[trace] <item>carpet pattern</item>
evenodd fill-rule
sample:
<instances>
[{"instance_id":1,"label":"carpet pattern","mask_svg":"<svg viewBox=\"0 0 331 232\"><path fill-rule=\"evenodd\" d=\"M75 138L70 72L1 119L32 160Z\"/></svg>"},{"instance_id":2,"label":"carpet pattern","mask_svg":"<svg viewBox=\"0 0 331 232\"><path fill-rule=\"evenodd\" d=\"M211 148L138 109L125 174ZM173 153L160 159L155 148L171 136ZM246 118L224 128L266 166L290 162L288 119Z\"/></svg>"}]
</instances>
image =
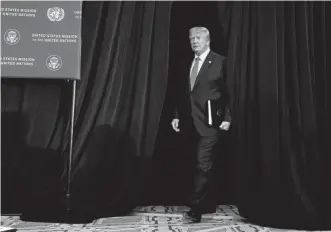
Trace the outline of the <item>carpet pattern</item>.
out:
<instances>
[{"instance_id":1,"label":"carpet pattern","mask_svg":"<svg viewBox=\"0 0 331 232\"><path fill-rule=\"evenodd\" d=\"M222 206L218 206L215 213L203 215L201 223L189 224L184 224L182 221L182 213L188 211L188 208L183 206L152 206L138 207L129 215L121 217L100 218L88 224L63 224L53 223L33 222L21 221L18 216L1 216L1 226L16 228L18 232L76 232L80 231L89 232L108 232L112 231L125 232L269 232L292 231L294 230L282 230L269 228L246 223L244 219L241 218L236 207L232 205L224 205Z\"/></svg>"}]
</instances>

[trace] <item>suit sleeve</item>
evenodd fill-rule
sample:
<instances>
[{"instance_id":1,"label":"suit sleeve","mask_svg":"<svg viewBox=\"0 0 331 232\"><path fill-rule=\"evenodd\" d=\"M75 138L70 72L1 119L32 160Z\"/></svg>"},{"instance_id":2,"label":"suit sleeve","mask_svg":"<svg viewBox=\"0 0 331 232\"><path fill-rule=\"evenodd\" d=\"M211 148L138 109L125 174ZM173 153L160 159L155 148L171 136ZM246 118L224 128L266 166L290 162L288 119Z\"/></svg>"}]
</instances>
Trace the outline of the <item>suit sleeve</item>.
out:
<instances>
[{"instance_id":1,"label":"suit sleeve","mask_svg":"<svg viewBox=\"0 0 331 232\"><path fill-rule=\"evenodd\" d=\"M227 58L223 61L222 65L221 74L221 89L222 93L221 93L224 99L224 121L231 122L232 120L231 111L229 105L229 94L227 86L226 78L227 76L226 77L227 70L226 72L227 62Z\"/></svg>"}]
</instances>

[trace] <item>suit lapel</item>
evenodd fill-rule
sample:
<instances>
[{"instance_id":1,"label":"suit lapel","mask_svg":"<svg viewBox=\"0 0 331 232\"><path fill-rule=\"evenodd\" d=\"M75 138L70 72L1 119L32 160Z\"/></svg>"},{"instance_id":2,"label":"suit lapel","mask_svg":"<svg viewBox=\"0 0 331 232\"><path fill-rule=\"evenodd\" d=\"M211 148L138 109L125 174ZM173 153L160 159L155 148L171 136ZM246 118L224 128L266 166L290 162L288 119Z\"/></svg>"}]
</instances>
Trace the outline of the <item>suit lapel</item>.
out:
<instances>
[{"instance_id":1,"label":"suit lapel","mask_svg":"<svg viewBox=\"0 0 331 232\"><path fill-rule=\"evenodd\" d=\"M203 64L202 65L197 77L194 85L191 91L193 92L194 90L197 86L201 80L204 74L208 69L213 62L214 60L213 52L211 51L210 51L207 56ZM190 81L190 78L189 79Z\"/></svg>"}]
</instances>

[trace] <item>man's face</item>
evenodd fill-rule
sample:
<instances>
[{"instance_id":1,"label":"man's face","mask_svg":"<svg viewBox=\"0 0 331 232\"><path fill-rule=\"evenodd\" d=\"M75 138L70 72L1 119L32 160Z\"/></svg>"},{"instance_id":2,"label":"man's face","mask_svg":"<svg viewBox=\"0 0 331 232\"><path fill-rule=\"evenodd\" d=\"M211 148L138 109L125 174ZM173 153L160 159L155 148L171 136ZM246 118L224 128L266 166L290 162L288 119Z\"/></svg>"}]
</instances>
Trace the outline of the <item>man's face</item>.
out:
<instances>
[{"instance_id":1,"label":"man's face","mask_svg":"<svg viewBox=\"0 0 331 232\"><path fill-rule=\"evenodd\" d=\"M205 34L206 33L204 33L200 31L193 31L189 36L191 47L193 51L194 52L199 55L203 53L209 47L209 43L210 43Z\"/></svg>"}]
</instances>

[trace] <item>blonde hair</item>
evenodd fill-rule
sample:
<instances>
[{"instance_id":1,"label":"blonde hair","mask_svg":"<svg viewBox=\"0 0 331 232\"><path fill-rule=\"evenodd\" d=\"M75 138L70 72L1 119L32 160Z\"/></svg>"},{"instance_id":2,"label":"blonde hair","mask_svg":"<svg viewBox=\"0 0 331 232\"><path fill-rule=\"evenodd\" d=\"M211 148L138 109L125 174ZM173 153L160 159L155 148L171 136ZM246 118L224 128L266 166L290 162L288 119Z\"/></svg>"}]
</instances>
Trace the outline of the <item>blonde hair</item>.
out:
<instances>
[{"instance_id":1,"label":"blonde hair","mask_svg":"<svg viewBox=\"0 0 331 232\"><path fill-rule=\"evenodd\" d=\"M206 37L209 42L210 40L210 34L208 29L204 27L194 27L189 30L189 35L190 35L194 32L202 32Z\"/></svg>"}]
</instances>

